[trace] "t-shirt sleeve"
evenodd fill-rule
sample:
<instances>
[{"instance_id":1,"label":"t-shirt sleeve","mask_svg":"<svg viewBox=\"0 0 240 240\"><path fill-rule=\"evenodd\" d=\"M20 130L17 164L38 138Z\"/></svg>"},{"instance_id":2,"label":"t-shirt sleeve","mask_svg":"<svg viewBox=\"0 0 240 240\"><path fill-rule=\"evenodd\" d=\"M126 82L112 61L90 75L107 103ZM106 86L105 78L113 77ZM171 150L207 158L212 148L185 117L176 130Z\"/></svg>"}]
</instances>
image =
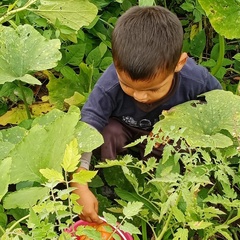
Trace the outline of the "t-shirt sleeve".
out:
<instances>
[{"instance_id":1,"label":"t-shirt sleeve","mask_svg":"<svg viewBox=\"0 0 240 240\"><path fill-rule=\"evenodd\" d=\"M112 64L103 74L94 87L87 101L84 105L81 111L81 120L87 123L95 128L100 132L101 132L108 122L110 116L111 116L116 104L116 96L118 93L118 87L119 85L115 69Z\"/></svg>"}]
</instances>

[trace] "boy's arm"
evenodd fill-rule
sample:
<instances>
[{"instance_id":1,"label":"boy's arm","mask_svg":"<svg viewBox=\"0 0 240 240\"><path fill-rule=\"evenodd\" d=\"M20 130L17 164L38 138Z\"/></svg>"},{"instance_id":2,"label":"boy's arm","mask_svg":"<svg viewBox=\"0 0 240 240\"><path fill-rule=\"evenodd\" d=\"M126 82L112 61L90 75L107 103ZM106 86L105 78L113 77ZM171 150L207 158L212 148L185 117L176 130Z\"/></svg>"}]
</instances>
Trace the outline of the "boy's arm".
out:
<instances>
[{"instance_id":1,"label":"boy's arm","mask_svg":"<svg viewBox=\"0 0 240 240\"><path fill-rule=\"evenodd\" d=\"M102 223L103 221L99 218L98 213L98 202L96 198L93 193L89 189L87 184L80 184L75 182L71 182L71 187L75 187L74 193L78 195L79 195L78 203L83 207L82 213L80 214L80 218L83 220L90 222ZM80 160L81 161L81 165L80 166L76 171L77 172L81 171L85 171L89 169L91 158L92 153L83 153Z\"/></svg>"}]
</instances>

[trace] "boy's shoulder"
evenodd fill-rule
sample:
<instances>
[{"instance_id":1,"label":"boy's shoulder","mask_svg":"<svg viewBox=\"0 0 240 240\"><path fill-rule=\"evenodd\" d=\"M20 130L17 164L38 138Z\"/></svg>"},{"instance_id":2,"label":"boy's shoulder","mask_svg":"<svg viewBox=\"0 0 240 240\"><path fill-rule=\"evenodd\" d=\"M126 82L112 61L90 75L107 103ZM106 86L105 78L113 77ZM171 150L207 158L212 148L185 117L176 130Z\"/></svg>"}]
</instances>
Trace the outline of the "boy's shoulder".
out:
<instances>
[{"instance_id":1,"label":"boy's shoulder","mask_svg":"<svg viewBox=\"0 0 240 240\"><path fill-rule=\"evenodd\" d=\"M182 69L179 73L183 80L185 79L187 80L191 80L192 82L196 81L200 83L202 83L207 80L210 75L208 71L205 67L202 66L197 64L193 59L189 57L186 63Z\"/></svg>"},{"instance_id":2,"label":"boy's shoulder","mask_svg":"<svg viewBox=\"0 0 240 240\"><path fill-rule=\"evenodd\" d=\"M114 64L111 64L104 72L97 82L96 85L96 86L101 88L103 90L107 92L113 90L115 88L121 87L120 86L118 79L118 78Z\"/></svg>"}]
</instances>

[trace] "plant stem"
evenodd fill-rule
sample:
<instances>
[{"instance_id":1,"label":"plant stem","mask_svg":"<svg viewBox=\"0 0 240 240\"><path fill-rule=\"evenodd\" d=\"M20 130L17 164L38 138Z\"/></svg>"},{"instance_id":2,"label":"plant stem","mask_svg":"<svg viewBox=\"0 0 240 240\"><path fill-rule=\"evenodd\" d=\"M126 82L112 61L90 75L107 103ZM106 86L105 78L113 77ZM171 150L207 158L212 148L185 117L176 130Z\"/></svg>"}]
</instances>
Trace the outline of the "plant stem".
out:
<instances>
[{"instance_id":1,"label":"plant stem","mask_svg":"<svg viewBox=\"0 0 240 240\"><path fill-rule=\"evenodd\" d=\"M29 218L30 215L29 214L23 217L17 221L12 225L11 226L8 230L8 232L11 232L15 227L16 225L17 227L17 223L18 224L22 221L28 218Z\"/></svg>"},{"instance_id":2,"label":"plant stem","mask_svg":"<svg viewBox=\"0 0 240 240\"><path fill-rule=\"evenodd\" d=\"M31 114L29 108L29 106L27 102L25 94L23 88L21 81L19 81L18 85L19 85L21 93L22 93L23 100L25 107L27 113L28 119L31 119Z\"/></svg>"},{"instance_id":3,"label":"plant stem","mask_svg":"<svg viewBox=\"0 0 240 240\"><path fill-rule=\"evenodd\" d=\"M23 7L15 9L15 10L8 11L4 16L0 17L0 24L4 23L9 17L17 13L25 10L31 5L37 1L38 0L29 0Z\"/></svg>"},{"instance_id":4,"label":"plant stem","mask_svg":"<svg viewBox=\"0 0 240 240\"><path fill-rule=\"evenodd\" d=\"M68 200L68 207L70 212L70 216L71 220L73 219L73 215L71 205L72 203L70 198L70 194L69 193ZM67 180L67 173L65 170L64 173L66 185L67 190L69 187L69 182Z\"/></svg>"},{"instance_id":5,"label":"plant stem","mask_svg":"<svg viewBox=\"0 0 240 240\"><path fill-rule=\"evenodd\" d=\"M219 34L219 53L216 65L211 69L211 74L214 75L217 73L220 68L221 68L224 57L225 51L225 41L223 36Z\"/></svg>"},{"instance_id":6,"label":"plant stem","mask_svg":"<svg viewBox=\"0 0 240 240\"><path fill-rule=\"evenodd\" d=\"M141 222L142 230L142 238L143 240L147 240L147 233L146 222L142 220Z\"/></svg>"},{"instance_id":7,"label":"plant stem","mask_svg":"<svg viewBox=\"0 0 240 240\"><path fill-rule=\"evenodd\" d=\"M169 223L170 225L170 221L171 219L173 214L173 210L171 208L171 210L166 221L164 226L160 234L156 239L157 240L161 240L168 229ZM181 191L180 191L177 199L175 205L177 206L179 201L181 197Z\"/></svg>"}]
</instances>

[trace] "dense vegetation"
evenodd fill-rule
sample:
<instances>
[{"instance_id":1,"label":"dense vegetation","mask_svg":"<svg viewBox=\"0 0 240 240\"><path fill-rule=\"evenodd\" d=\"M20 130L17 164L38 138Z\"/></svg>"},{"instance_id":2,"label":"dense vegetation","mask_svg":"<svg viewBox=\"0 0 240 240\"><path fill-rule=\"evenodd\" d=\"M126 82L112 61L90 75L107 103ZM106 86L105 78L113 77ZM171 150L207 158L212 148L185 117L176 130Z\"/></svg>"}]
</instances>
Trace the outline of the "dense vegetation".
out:
<instances>
[{"instance_id":1,"label":"dense vegetation","mask_svg":"<svg viewBox=\"0 0 240 240\"><path fill-rule=\"evenodd\" d=\"M155 125L154 136L147 140L146 155L157 142L165 145L162 159L159 163L153 157L146 162L129 155L110 162L98 164L93 171L73 175L73 180L84 183L88 182L100 201L100 212L113 226L118 221L122 230L132 233L135 239L194 239L240 239L239 226L240 213L239 172L240 110L239 85L240 63L239 44L240 31L238 27L240 6L238 1L214 0L210 2L206 0L138 0L68 0L3 0L0 4L0 123L0 169L1 173L0 198L0 239L72 239L64 230L70 226L82 209L77 203L77 196L72 193L69 176L77 167L80 153L90 151L101 145L103 140L100 134L79 121L82 107L97 80L104 70L112 63L111 50L111 32L118 17L132 5L162 5L176 13L181 20L184 31L184 50L200 64L207 67L212 74L219 80L226 91L213 91L205 94L198 100L182 104L162 114L162 120ZM106 193L109 188L114 190L113 196ZM91 231L92 238L97 239L97 233ZM128 147L133 146L144 139L142 138ZM93 159L97 164L99 159Z\"/></svg>"}]
</instances>

